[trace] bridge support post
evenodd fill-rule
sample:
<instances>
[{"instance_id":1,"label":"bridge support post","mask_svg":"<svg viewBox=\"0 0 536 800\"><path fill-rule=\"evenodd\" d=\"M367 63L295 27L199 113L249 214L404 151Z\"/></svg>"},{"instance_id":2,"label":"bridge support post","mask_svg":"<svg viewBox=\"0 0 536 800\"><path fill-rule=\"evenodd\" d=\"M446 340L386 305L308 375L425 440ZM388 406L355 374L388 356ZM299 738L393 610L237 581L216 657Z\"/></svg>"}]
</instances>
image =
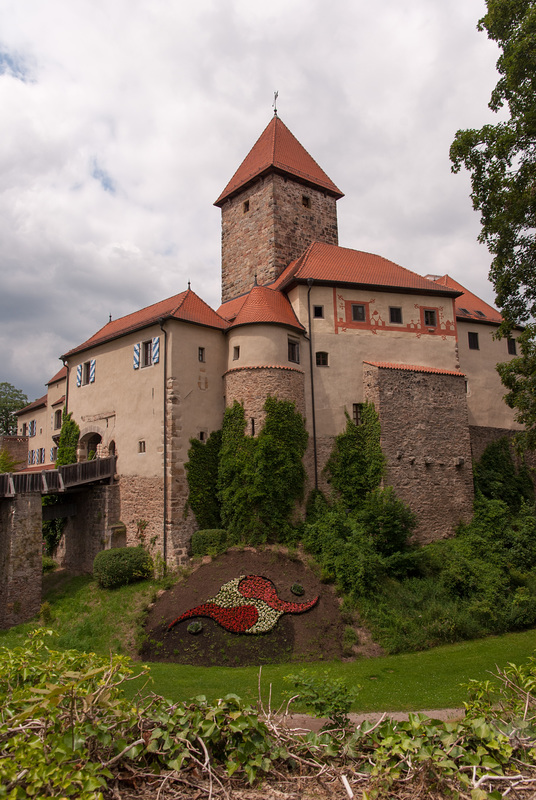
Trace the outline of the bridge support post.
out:
<instances>
[{"instance_id":1,"label":"bridge support post","mask_svg":"<svg viewBox=\"0 0 536 800\"><path fill-rule=\"evenodd\" d=\"M93 573L93 561L97 553L102 550L110 547L112 525L119 520L119 488L117 484L102 486L95 486L79 492L73 493L72 498L77 508L77 514L69 518L65 527L62 542L56 554L57 559L62 566L72 572L83 573Z\"/></svg>"},{"instance_id":2,"label":"bridge support post","mask_svg":"<svg viewBox=\"0 0 536 800\"><path fill-rule=\"evenodd\" d=\"M32 493L17 494L13 499L0 500L0 628L7 628L29 620L39 612L41 603L42 581L42 506L40 494Z\"/></svg>"}]
</instances>

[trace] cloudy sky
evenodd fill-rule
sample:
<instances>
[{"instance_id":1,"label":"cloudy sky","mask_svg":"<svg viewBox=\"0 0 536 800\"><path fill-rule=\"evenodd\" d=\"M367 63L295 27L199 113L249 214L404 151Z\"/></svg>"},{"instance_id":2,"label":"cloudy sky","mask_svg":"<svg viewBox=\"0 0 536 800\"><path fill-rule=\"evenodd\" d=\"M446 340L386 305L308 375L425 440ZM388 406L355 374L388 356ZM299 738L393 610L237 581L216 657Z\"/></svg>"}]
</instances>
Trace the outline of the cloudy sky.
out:
<instances>
[{"instance_id":1,"label":"cloudy sky","mask_svg":"<svg viewBox=\"0 0 536 800\"><path fill-rule=\"evenodd\" d=\"M495 120L486 105L496 80L497 47L475 28L485 9L485 0L269 0L11 0L0 0L0 381L12 382L33 400L46 392L45 384L61 366L58 357L114 318L186 289L189 279L194 290L216 309L220 299L220 212L212 204L271 118L274 90L279 91L278 115L345 194L338 204L340 245L382 255L420 274L448 274L491 303L495 297L487 279L490 258L485 248L476 242L480 222L469 201L469 175L451 175L448 151L456 130Z\"/></svg>"}]
</instances>

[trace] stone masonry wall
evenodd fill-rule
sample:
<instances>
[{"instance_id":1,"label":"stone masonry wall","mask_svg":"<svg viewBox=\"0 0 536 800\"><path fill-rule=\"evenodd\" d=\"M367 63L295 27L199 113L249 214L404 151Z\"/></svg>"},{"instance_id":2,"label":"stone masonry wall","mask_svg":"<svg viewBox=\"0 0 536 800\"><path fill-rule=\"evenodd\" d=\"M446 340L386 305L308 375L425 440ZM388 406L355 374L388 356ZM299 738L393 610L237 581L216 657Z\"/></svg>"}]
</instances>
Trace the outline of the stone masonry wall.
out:
<instances>
[{"instance_id":1,"label":"stone masonry wall","mask_svg":"<svg viewBox=\"0 0 536 800\"><path fill-rule=\"evenodd\" d=\"M166 435L167 439L167 524L166 528L167 550L167 561L170 566L176 566L186 563L188 559L189 543L192 535L197 528L195 518L191 512L185 516L185 510L188 497L188 486L184 464L186 460L189 447L189 433L184 430L183 417L183 406L181 402L180 385L177 378L168 378L167 389L168 394Z\"/></svg>"},{"instance_id":2,"label":"stone masonry wall","mask_svg":"<svg viewBox=\"0 0 536 800\"><path fill-rule=\"evenodd\" d=\"M369 401L373 401L380 418L382 448L387 460L387 473L385 483L393 486L397 494L419 516L415 537L419 542L424 543L452 535L455 526L461 521L469 521L472 515L473 488L471 454L464 376L374 367L364 364L365 397Z\"/></svg>"},{"instance_id":3,"label":"stone masonry wall","mask_svg":"<svg viewBox=\"0 0 536 800\"><path fill-rule=\"evenodd\" d=\"M36 493L18 494L14 499L0 500L0 628L6 628L27 621L39 612L41 602L42 580L42 507L40 494Z\"/></svg>"},{"instance_id":4,"label":"stone masonry wall","mask_svg":"<svg viewBox=\"0 0 536 800\"><path fill-rule=\"evenodd\" d=\"M513 445L513 441L516 431L510 429L486 427L482 426L470 426L471 448L473 461L479 461L484 451L488 445L497 440L505 437L510 441L511 445L512 455L516 460L516 453ZM524 455L525 462L531 471L533 480L536 486L536 452L527 451Z\"/></svg>"},{"instance_id":5,"label":"stone masonry wall","mask_svg":"<svg viewBox=\"0 0 536 800\"><path fill-rule=\"evenodd\" d=\"M265 414L263 407L267 396L276 397L280 400L289 400L295 403L298 412L305 416L304 374L300 370L281 367L269 367L245 368L233 369L225 374L225 393L227 406L231 406L235 400L243 404L247 423L246 433L257 435L262 428L264 422Z\"/></svg>"},{"instance_id":6,"label":"stone masonry wall","mask_svg":"<svg viewBox=\"0 0 536 800\"><path fill-rule=\"evenodd\" d=\"M9 454L13 460L17 462L17 468L22 469L27 465L28 459L28 446L29 438L26 436L16 436L0 435L0 450L5 449Z\"/></svg>"},{"instance_id":7,"label":"stone masonry wall","mask_svg":"<svg viewBox=\"0 0 536 800\"><path fill-rule=\"evenodd\" d=\"M116 483L111 485L96 486L80 491L74 492L70 498L70 502L76 505L76 515L68 518L64 529L62 538L55 557L61 566L75 573L91 573L93 569L93 561L98 552L111 546L112 533L111 526L119 521L119 485Z\"/></svg>"},{"instance_id":8,"label":"stone masonry wall","mask_svg":"<svg viewBox=\"0 0 536 800\"><path fill-rule=\"evenodd\" d=\"M237 196L226 202L222 208L222 302L249 291L254 284L254 275L260 285L274 281L288 264L302 253L311 242L320 241L332 244L338 244L336 200L323 192L303 185L279 175L272 174L260 180ZM309 208L304 207L303 198L308 198Z\"/></svg>"}]
</instances>

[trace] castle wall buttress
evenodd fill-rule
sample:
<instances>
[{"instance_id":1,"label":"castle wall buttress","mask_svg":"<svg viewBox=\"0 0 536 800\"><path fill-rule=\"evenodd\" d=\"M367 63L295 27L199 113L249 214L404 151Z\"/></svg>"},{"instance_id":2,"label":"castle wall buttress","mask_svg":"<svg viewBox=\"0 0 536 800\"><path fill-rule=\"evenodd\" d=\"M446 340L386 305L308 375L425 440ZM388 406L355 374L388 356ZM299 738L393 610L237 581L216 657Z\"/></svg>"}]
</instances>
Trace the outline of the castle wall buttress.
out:
<instances>
[{"instance_id":1,"label":"castle wall buttress","mask_svg":"<svg viewBox=\"0 0 536 800\"><path fill-rule=\"evenodd\" d=\"M333 196L321 190L303 185L289 178L274 173L260 179L254 184L224 203L222 207L222 303L250 290L254 284L256 274L258 283L262 285L273 282L290 262L295 259L314 241L338 245L338 234L336 200Z\"/></svg>"}]
</instances>

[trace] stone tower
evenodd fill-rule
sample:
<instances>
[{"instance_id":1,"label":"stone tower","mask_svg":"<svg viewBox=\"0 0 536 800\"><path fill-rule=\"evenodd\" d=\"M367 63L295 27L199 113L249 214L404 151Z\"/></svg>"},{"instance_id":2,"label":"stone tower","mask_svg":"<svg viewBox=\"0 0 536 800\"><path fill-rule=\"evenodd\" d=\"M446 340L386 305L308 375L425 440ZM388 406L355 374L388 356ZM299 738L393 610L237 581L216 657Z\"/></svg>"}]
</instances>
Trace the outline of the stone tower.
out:
<instances>
[{"instance_id":1,"label":"stone tower","mask_svg":"<svg viewBox=\"0 0 536 800\"><path fill-rule=\"evenodd\" d=\"M344 196L278 117L274 116L215 203L222 210L222 303L247 292L257 282L262 285L272 283L290 262L295 259L314 241L338 245L336 200Z\"/></svg>"}]
</instances>

